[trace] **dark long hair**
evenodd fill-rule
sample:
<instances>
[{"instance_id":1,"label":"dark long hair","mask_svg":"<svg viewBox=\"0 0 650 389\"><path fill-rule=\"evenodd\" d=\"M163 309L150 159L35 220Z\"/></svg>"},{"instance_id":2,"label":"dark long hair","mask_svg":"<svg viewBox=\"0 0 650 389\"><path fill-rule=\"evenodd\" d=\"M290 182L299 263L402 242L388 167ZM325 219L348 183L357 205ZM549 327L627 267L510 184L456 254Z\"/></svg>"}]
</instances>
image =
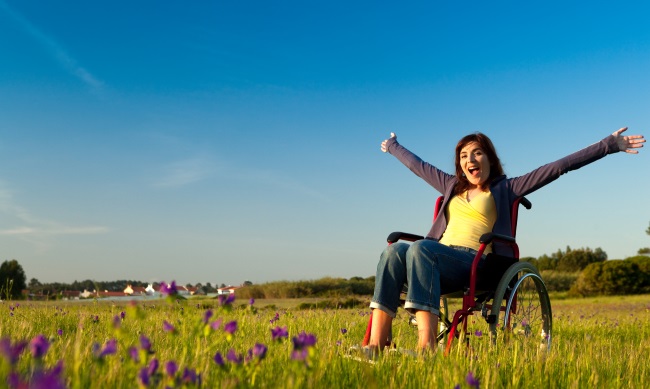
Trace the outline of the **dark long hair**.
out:
<instances>
[{"instance_id":1,"label":"dark long hair","mask_svg":"<svg viewBox=\"0 0 650 389\"><path fill-rule=\"evenodd\" d=\"M494 179L503 175L503 169L495 148L491 140L485 135L479 132L463 137L458 143L455 150L455 161L456 175L459 181L454 190L454 194L458 195L469 189L470 183L464 175L463 171L460 165L460 152L468 143L476 142L485 153L488 158L490 165L490 174L485 184L485 185L489 186Z\"/></svg>"}]
</instances>

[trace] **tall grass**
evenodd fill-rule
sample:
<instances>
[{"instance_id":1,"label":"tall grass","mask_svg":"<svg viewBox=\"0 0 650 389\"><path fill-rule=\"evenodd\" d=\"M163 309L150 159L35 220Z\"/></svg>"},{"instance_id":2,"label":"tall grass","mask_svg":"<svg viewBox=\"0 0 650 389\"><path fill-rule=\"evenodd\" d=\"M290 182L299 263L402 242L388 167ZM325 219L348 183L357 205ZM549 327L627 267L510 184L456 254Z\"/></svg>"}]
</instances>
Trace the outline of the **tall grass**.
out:
<instances>
[{"instance_id":1,"label":"tall grass","mask_svg":"<svg viewBox=\"0 0 650 389\"><path fill-rule=\"evenodd\" d=\"M217 300L191 300L171 303L165 300L128 304L104 302L70 303L4 302L0 304L0 387L16 382L34 383L47 373L62 386L73 388L160 387L203 387L208 388L261 387L303 388L358 387L441 388L470 387L472 374L482 388L496 387L607 388L650 387L650 372L647 361L650 350L650 295L640 296L553 300L554 322L553 342L550 350L522 346L516 342L491 344L486 326L479 316L470 319L468 345L458 340L447 358L440 353L423 357L412 357L396 352L386 352L374 365L345 357L349 347L360 343L368 320L368 309L321 309L309 310L262 308L237 299L233 305L220 305ZM406 316L401 310L394 326L394 339L400 348L414 349L417 332L407 322ZM33 348L39 334L45 335L49 348L42 356ZM32 341L12 362L10 353L22 341ZM315 336L315 344L300 344L300 333ZM273 339L271 329L285 329L288 335ZM165 371L170 361L179 367L173 376ZM226 324L236 322L236 329L232 334L225 331ZM116 346L112 353L112 339Z\"/></svg>"}]
</instances>

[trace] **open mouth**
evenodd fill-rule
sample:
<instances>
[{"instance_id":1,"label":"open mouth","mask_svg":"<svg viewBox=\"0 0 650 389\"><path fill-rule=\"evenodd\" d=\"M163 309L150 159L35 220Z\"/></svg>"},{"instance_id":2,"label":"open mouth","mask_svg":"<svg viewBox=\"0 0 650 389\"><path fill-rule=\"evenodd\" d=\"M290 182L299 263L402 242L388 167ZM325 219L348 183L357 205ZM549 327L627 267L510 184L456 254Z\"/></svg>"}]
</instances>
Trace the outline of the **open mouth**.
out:
<instances>
[{"instance_id":1,"label":"open mouth","mask_svg":"<svg viewBox=\"0 0 650 389\"><path fill-rule=\"evenodd\" d=\"M480 169L476 167L472 167L467 169L471 176L472 175L474 176L478 174Z\"/></svg>"}]
</instances>

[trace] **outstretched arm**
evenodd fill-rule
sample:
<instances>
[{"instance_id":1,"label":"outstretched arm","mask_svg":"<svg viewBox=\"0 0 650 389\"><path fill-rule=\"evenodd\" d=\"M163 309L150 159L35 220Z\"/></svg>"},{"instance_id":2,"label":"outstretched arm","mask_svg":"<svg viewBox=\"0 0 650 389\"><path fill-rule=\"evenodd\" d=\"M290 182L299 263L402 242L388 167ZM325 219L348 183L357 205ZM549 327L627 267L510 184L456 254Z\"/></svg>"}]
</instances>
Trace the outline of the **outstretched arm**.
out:
<instances>
[{"instance_id":1,"label":"outstretched arm","mask_svg":"<svg viewBox=\"0 0 650 389\"><path fill-rule=\"evenodd\" d=\"M428 183L434 188L441 193L445 193L446 188L455 180L455 176L447 174L434 166L422 160L417 156L399 144L396 137L395 133L391 133L390 138L381 142L381 151L385 153L389 153L394 156L414 173Z\"/></svg>"},{"instance_id":2,"label":"outstretched arm","mask_svg":"<svg viewBox=\"0 0 650 389\"><path fill-rule=\"evenodd\" d=\"M639 153L636 149L642 147L645 140L643 135L622 136L622 133L626 131L627 126L616 131L611 135L600 141L579 151L558 160L540 167L527 174L509 180L514 194L518 196L526 195L544 186L570 171L575 170L602 158L609 154L620 152L625 152L633 154Z\"/></svg>"},{"instance_id":3,"label":"outstretched arm","mask_svg":"<svg viewBox=\"0 0 650 389\"><path fill-rule=\"evenodd\" d=\"M639 148L643 147L643 143L645 143L645 139L643 135L638 135L624 136L620 135L627 130L627 127L624 127L611 134L615 137L620 151L622 151L633 154L638 154L638 150L634 150L635 148Z\"/></svg>"}]
</instances>

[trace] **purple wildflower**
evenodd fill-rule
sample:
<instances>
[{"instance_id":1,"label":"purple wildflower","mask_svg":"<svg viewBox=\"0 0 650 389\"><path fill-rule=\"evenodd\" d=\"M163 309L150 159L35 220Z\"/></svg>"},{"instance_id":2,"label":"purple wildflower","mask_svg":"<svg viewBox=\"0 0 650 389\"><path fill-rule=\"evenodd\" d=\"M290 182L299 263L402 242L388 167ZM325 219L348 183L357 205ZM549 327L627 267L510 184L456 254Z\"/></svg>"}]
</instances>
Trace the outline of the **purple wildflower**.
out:
<instances>
[{"instance_id":1,"label":"purple wildflower","mask_svg":"<svg viewBox=\"0 0 650 389\"><path fill-rule=\"evenodd\" d=\"M11 371L8 375L6 379L7 384L9 388L27 388L29 387L29 383L22 380L22 379L19 373L15 371Z\"/></svg>"},{"instance_id":2,"label":"purple wildflower","mask_svg":"<svg viewBox=\"0 0 650 389\"><path fill-rule=\"evenodd\" d=\"M475 336L480 337L483 335L482 331L480 330L476 330L475 332Z\"/></svg>"},{"instance_id":3,"label":"purple wildflower","mask_svg":"<svg viewBox=\"0 0 650 389\"><path fill-rule=\"evenodd\" d=\"M279 318L279 314L280 313L276 312L274 318L270 320L271 325L272 324L279 320L280 316Z\"/></svg>"},{"instance_id":4,"label":"purple wildflower","mask_svg":"<svg viewBox=\"0 0 650 389\"><path fill-rule=\"evenodd\" d=\"M61 360L50 370L36 370L31 378L31 382L23 387L36 388L59 389L65 389L66 387L65 382L61 375L63 368L63 361Z\"/></svg>"},{"instance_id":5,"label":"purple wildflower","mask_svg":"<svg viewBox=\"0 0 650 389\"><path fill-rule=\"evenodd\" d=\"M140 348L150 354L153 354L151 342L145 335L140 335L140 339L139 337L140 343Z\"/></svg>"},{"instance_id":6,"label":"purple wildflower","mask_svg":"<svg viewBox=\"0 0 650 389\"><path fill-rule=\"evenodd\" d=\"M172 324L165 320L163 323L163 331L175 333L176 331L175 327Z\"/></svg>"},{"instance_id":7,"label":"purple wildflower","mask_svg":"<svg viewBox=\"0 0 650 389\"><path fill-rule=\"evenodd\" d=\"M148 366L148 372L149 376L153 376L157 371L159 367L159 363L158 359L154 358L150 361L150 362Z\"/></svg>"},{"instance_id":8,"label":"purple wildflower","mask_svg":"<svg viewBox=\"0 0 650 389\"><path fill-rule=\"evenodd\" d=\"M92 319L92 321L96 323L99 322L99 318L98 315L94 315Z\"/></svg>"},{"instance_id":9,"label":"purple wildflower","mask_svg":"<svg viewBox=\"0 0 650 389\"><path fill-rule=\"evenodd\" d=\"M284 338L288 338L288 331L286 326L282 327L277 326L276 328L271 329L272 339L272 340L276 341L281 341L283 337Z\"/></svg>"},{"instance_id":10,"label":"purple wildflower","mask_svg":"<svg viewBox=\"0 0 650 389\"><path fill-rule=\"evenodd\" d=\"M205 311L203 318L203 323L207 325L210 319L213 315L213 311L210 309L209 309Z\"/></svg>"},{"instance_id":11,"label":"purple wildflower","mask_svg":"<svg viewBox=\"0 0 650 389\"><path fill-rule=\"evenodd\" d=\"M228 306L232 304L235 300L235 295L232 293L225 295L219 295L218 298L220 306Z\"/></svg>"},{"instance_id":12,"label":"purple wildflower","mask_svg":"<svg viewBox=\"0 0 650 389\"><path fill-rule=\"evenodd\" d=\"M39 359L45 356L50 346L49 341L41 334L39 334L30 341L29 347L33 357Z\"/></svg>"},{"instance_id":13,"label":"purple wildflower","mask_svg":"<svg viewBox=\"0 0 650 389\"><path fill-rule=\"evenodd\" d=\"M214 321L210 325L212 329L216 331L217 330L219 329L222 323L222 319L218 319Z\"/></svg>"},{"instance_id":14,"label":"purple wildflower","mask_svg":"<svg viewBox=\"0 0 650 389\"><path fill-rule=\"evenodd\" d=\"M147 367L142 367L144 368L141 368L138 375L138 379L142 386L148 387L150 382L150 375Z\"/></svg>"},{"instance_id":15,"label":"purple wildflower","mask_svg":"<svg viewBox=\"0 0 650 389\"><path fill-rule=\"evenodd\" d=\"M123 311L120 313L120 317L123 321L125 319L126 313L127 312Z\"/></svg>"},{"instance_id":16,"label":"purple wildflower","mask_svg":"<svg viewBox=\"0 0 650 389\"><path fill-rule=\"evenodd\" d=\"M294 345L294 349L299 349L301 350L310 347L314 346L316 343L316 336L312 334L308 334L303 330L297 337L293 337L292 340Z\"/></svg>"},{"instance_id":17,"label":"purple wildflower","mask_svg":"<svg viewBox=\"0 0 650 389\"><path fill-rule=\"evenodd\" d=\"M467 376L466 377L466 381L467 383L470 387L479 388L479 380L474 376L472 372L468 372Z\"/></svg>"},{"instance_id":18,"label":"purple wildflower","mask_svg":"<svg viewBox=\"0 0 650 389\"><path fill-rule=\"evenodd\" d=\"M250 298L249 303L250 306L254 305L255 301L255 300L254 298Z\"/></svg>"},{"instance_id":19,"label":"purple wildflower","mask_svg":"<svg viewBox=\"0 0 650 389\"><path fill-rule=\"evenodd\" d=\"M213 358L214 362L219 366L224 366L225 364L224 358L220 352L217 352Z\"/></svg>"},{"instance_id":20,"label":"purple wildflower","mask_svg":"<svg viewBox=\"0 0 650 389\"><path fill-rule=\"evenodd\" d=\"M252 355L256 357L261 360L264 359L267 353L268 349L264 344L256 343L252 350Z\"/></svg>"},{"instance_id":21,"label":"purple wildflower","mask_svg":"<svg viewBox=\"0 0 650 389\"><path fill-rule=\"evenodd\" d=\"M183 372L182 378L182 382L194 385L198 383L199 385L200 383L200 377L196 372L194 369L190 369L186 367Z\"/></svg>"},{"instance_id":22,"label":"purple wildflower","mask_svg":"<svg viewBox=\"0 0 650 389\"><path fill-rule=\"evenodd\" d=\"M347 329L345 328L341 328L341 334L345 334L347 333Z\"/></svg>"},{"instance_id":23,"label":"purple wildflower","mask_svg":"<svg viewBox=\"0 0 650 389\"><path fill-rule=\"evenodd\" d=\"M308 349L316 344L316 339L315 335L311 334L307 334L306 332L302 331L297 337L293 337L292 340L294 347L291 356L292 359L297 360L305 360L308 355Z\"/></svg>"},{"instance_id":24,"label":"purple wildflower","mask_svg":"<svg viewBox=\"0 0 650 389\"><path fill-rule=\"evenodd\" d=\"M237 355L234 349L230 349L227 354L226 356L227 360L231 362L236 364L240 364L243 362L243 358L241 355Z\"/></svg>"},{"instance_id":25,"label":"purple wildflower","mask_svg":"<svg viewBox=\"0 0 650 389\"><path fill-rule=\"evenodd\" d=\"M160 292L164 295L169 296L173 296L178 294L177 286L176 285L175 281L172 281L171 284L167 284L163 281L160 285Z\"/></svg>"},{"instance_id":26,"label":"purple wildflower","mask_svg":"<svg viewBox=\"0 0 650 389\"><path fill-rule=\"evenodd\" d=\"M120 328L121 324L121 318L117 315L115 315L112 322L113 328L117 329Z\"/></svg>"},{"instance_id":27,"label":"purple wildflower","mask_svg":"<svg viewBox=\"0 0 650 389\"><path fill-rule=\"evenodd\" d=\"M63 330L62 329L58 329L57 331L57 335L60 336L64 335L63 334Z\"/></svg>"},{"instance_id":28,"label":"purple wildflower","mask_svg":"<svg viewBox=\"0 0 650 389\"><path fill-rule=\"evenodd\" d=\"M224 331L232 335L237 329L237 321L233 321L226 323L224 326Z\"/></svg>"},{"instance_id":29,"label":"purple wildflower","mask_svg":"<svg viewBox=\"0 0 650 389\"><path fill-rule=\"evenodd\" d=\"M27 341L18 341L12 345L10 338L2 338L0 341L0 353L11 365L15 365L18 361L20 357L27 345Z\"/></svg>"},{"instance_id":30,"label":"purple wildflower","mask_svg":"<svg viewBox=\"0 0 650 389\"><path fill-rule=\"evenodd\" d=\"M111 339L106 342L104 346L98 354L98 358L102 358L108 355L116 354L117 350L117 340L115 339Z\"/></svg>"},{"instance_id":31,"label":"purple wildflower","mask_svg":"<svg viewBox=\"0 0 650 389\"><path fill-rule=\"evenodd\" d=\"M308 349L306 349L298 350L294 349L291 354L291 359L294 360L299 361L303 361L307 359L308 353Z\"/></svg>"},{"instance_id":32,"label":"purple wildflower","mask_svg":"<svg viewBox=\"0 0 650 389\"><path fill-rule=\"evenodd\" d=\"M140 360L139 355L138 349L135 347L133 346L129 348L129 354L131 358L135 363L139 363Z\"/></svg>"}]
</instances>

